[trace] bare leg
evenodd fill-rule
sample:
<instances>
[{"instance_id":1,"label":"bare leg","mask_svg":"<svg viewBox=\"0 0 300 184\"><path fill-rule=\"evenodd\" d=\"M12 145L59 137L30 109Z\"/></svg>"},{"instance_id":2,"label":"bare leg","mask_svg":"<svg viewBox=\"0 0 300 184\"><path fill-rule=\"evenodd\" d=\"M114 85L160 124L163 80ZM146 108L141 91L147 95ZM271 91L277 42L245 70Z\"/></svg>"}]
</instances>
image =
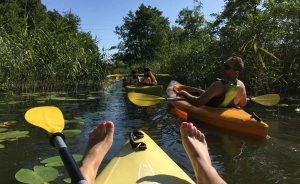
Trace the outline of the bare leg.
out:
<instances>
[{"instance_id":1,"label":"bare leg","mask_svg":"<svg viewBox=\"0 0 300 184\"><path fill-rule=\"evenodd\" d=\"M80 169L83 175L88 182L89 184L93 184L95 180L98 170L99 167L104 157L110 148L113 142L114 124L109 121L105 121L101 123L94 129L89 133L89 139L87 145L86 150L80 165Z\"/></svg>"},{"instance_id":2,"label":"bare leg","mask_svg":"<svg viewBox=\"0 0 300 184\"><path fill-rule=\"evenodd\" d=\"M182 141L183 146L185 149L193 166L195 174L197 179L197 183L205 184L208 183L214 183L218 184L222 183L226 183L218 174L214 167L212 165L208 151L207 145L204 134L199 131L192 123L183 122L180 127L180 129Z\"/></svg>"}]
</instances>

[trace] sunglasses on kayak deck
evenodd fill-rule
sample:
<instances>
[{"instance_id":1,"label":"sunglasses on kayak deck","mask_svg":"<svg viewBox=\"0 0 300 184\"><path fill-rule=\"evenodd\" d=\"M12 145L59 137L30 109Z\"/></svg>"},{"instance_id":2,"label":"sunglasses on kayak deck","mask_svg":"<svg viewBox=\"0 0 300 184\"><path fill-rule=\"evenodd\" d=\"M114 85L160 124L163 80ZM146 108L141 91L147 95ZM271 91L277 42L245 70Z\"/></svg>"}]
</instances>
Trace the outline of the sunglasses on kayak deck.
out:
<instances>
[{"instance_id":1,"label":"sunglasses on kayak deck","mask_svg":"<svg viewBox=\"0 0 300 184\"><path fill-rule=\"evenodd\" d=\"M231 69L235 71L239 71L238 70L232 67L226 63L224 61L223 65L225 69L226 70L230 70Z\"/></svg>"}]
</instances>

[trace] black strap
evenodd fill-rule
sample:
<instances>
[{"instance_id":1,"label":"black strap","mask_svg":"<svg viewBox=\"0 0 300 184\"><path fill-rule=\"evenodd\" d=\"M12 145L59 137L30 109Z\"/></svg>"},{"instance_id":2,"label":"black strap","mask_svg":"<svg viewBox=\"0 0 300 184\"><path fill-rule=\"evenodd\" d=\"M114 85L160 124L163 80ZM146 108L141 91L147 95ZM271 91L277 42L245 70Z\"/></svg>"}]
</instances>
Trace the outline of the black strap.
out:
<instances>
[{"instance_id":1,"label":"black strap","mask_svg":"<svg viewBox=\"0 0 300 184\"><path fill-rule=\"evenodd\" d=\"M253 118L258 122L262 121L261 118L259 118L253 111L250 118L251 120Z\"/></svg>"},{"instance_id":2,"label":"black strap","mask_svg":"<svg viewBox=\"0 0 300 184\"><path fill-rule=\"evenodd\" d=\"M138 148L140 150L146 150L147 148L146 144L142 142L136 142L135 143L134 138L139 139L144 137L144 134L142 132L136 131L132 131L130 135L130 143L133 149L134 148Z\"/></svg>"}]
</instances>

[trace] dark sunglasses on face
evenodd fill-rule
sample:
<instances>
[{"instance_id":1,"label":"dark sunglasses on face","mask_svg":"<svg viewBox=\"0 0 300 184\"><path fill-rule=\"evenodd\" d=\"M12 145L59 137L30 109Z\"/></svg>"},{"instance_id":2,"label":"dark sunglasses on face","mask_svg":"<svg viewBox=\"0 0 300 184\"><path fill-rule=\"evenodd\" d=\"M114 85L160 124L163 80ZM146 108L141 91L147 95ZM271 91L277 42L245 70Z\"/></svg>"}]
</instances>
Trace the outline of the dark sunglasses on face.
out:
<instances>
[{"instance_id":1,"label":"dark sunglasses on face","mask_svg":"<svg viewBox=\"0 0 300 184\"><path fill-rule=\"evenodd\" d=\"M226 63L224 61L223 65L225 69L226 70L230 70L231 69L235 71L236 71L238 70L232 67Z\"/></svg>"}]
</instances>

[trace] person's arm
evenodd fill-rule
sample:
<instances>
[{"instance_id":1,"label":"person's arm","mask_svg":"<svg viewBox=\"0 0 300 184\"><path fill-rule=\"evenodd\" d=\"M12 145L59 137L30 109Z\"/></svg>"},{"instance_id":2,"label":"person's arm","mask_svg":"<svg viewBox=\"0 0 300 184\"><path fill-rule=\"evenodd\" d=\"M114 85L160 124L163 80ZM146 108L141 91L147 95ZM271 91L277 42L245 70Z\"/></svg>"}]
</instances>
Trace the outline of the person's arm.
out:
<instances>
[{"instance_id":1,"label":"person's arm","mask_svg":"<svg viewBox=\"0 0 300 184\"><path fill-rule=\"evenodd\" d=\"M236 106L246 106L247 102L247 98L245 86L243 82L241 81L239 81L239 86L240 84L241 88L238 93L238 94L235 99L235 101L236 103L237 101Z\"/></svg>"},{"instance_id":2,"label":"person's arm","mask_svg":"<svg viewBox=\"0 0 300 184\"><path fill-rule=\"evenodd\" d=\"M155 77L152 73L150 73L152 81L153 84L156 85L157 85L157 81Z\"/></svg>"},{"instance_id":3,"label":"person's arm","mask_svg":"<svg viewBox=\"0 0 300 184\"><path fill-rule=\"evenodd\" d=\"M194 106L199 107L206 104L208 102L214 97L219 95L223 93L224 91L224 86L220 83L222 82L218 81L214 83L211 86L199 96L198 97L191 95L187 92L183 90L177 93L177 96L181 96L185 98L190 104Z\"/></svg>"}]
</instances>

